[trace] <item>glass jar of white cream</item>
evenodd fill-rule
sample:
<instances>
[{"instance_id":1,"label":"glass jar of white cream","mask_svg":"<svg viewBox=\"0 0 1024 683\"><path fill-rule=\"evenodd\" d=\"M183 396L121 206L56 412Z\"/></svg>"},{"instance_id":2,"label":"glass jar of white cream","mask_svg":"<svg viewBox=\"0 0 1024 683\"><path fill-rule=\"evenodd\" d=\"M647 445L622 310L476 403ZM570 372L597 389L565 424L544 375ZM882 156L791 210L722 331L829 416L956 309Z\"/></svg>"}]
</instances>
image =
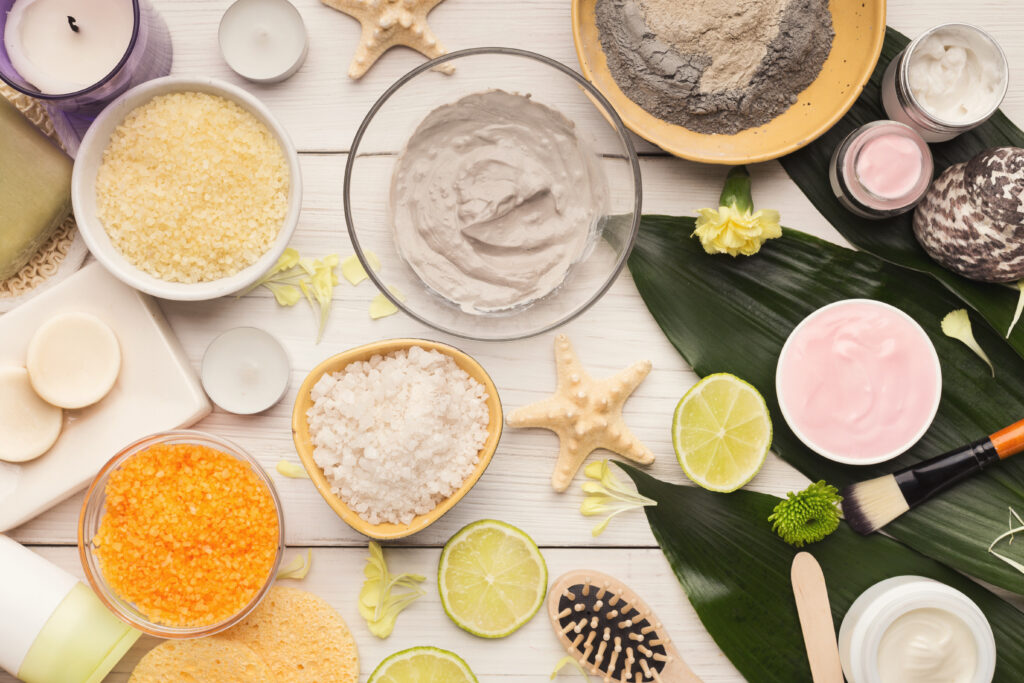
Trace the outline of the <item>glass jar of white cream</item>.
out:
<instances>
[{"instance_id":1,"label":"glass jar of white cream","mask_svg":"<svg viewBox=\"0 0 1024 683\"><path fill-rule=\"evenodd\" d=\"M948 140L981 124L998 109L1007 90L1009 73L1007 58L998 44L986 31L968 24L951 23L937 26L919 36L891 61L883 77L882 86L883 104L889 118L906 124L916 129L927 142L938 142Z\"/></svg>"},{"instance_id":2,"label":"glass jar of white cream","mask_svg":"<svg viewBox=\"0 0 1024 683\"><path fill-rule=\"evenodd\" d=\"M993 633L985 616L973 601L960 591L934 580L917 576L899 576L877 583L860 595L847 612L839 631L839 650L844 673L849 683L926 683L939 680L951 683L991 683L995 671L996 651Z\"/></svg>"}]
</instances>

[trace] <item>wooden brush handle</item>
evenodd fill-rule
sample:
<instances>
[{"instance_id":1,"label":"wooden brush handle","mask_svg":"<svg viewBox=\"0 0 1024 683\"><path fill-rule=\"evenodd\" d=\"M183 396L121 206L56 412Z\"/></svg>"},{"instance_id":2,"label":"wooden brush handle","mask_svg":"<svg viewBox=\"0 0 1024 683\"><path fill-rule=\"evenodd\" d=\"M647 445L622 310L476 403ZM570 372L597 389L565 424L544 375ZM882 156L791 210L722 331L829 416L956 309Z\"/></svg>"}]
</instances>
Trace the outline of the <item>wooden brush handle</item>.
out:
<instances>
[{"instance_id":1,"label":"wooden brush handle","mask_svg":"<svg viewBox=\"0 0 1024 683\"><path fill-rule=\"evenodd\" d=\"M1024 451L1024 420L1021 420L993 434L989 437L996 450L1000 459L1005 459Z\"/></svg>"}]
</instances>

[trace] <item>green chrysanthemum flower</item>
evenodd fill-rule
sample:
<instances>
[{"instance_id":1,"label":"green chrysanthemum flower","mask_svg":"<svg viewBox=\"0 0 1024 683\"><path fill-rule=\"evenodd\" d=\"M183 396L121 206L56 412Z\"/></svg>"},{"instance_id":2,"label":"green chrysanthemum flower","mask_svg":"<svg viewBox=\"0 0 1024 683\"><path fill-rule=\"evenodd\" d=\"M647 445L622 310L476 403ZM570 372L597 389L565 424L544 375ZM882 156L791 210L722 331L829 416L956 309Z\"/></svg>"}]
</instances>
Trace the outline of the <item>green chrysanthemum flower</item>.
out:
<instances>
[{"instance_id":1,"label":"green chrysanthemum flower","mask_svg":"<svg viewBox=\"0 0 1024 683\"><path fill-rule=\"evenodd\" d=\"M789 492L786 499L779 502L768 519L773 525L773 529L784 541L798 548L810 543L819 542L832 533L839 527L840 512L838 506L842 499L838 494L837 488L819 480L798 493Z\"/></svg>"}]
</instances>

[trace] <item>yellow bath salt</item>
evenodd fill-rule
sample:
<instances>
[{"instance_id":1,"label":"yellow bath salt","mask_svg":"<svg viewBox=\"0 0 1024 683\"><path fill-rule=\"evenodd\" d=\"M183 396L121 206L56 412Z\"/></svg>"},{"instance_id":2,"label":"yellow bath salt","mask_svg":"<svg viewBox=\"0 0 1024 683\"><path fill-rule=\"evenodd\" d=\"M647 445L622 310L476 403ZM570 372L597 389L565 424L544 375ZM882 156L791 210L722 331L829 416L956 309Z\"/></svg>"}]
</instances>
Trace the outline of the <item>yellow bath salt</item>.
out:
<instances>
[{"instance_id":1,"label":"yellow bath salt","mask_svg":"<svg viewBox=\"0 0 1024 683\"><path fill-rule=\"evenodd\" d=\"M138 452L112 473L105 489L105 511L95 538L97 559L104 579L121 598L134 604L149 619L174 627L208 626L220 622L243 609L265 585L276 562L280 531L277 511L269 490L247 464L213 448L192 444L160 444Z\"/></svg>"},{"instance_id":2,"label":"yellow bath salt","mask_svg":"<svg viewBox=\"0 0 1024 683\"><path fill-rule=\"evenodd\" d=\"M172 282L204 282L229 277L257 261L273 244L282 226L287 210L290 183L288 164L280 144L265 125L235 102L207 93L181 92L158 96L131 112L112 134L96 176L97 213L113 244L130 263L155 277Z\"/></svg>"}]
</instances>

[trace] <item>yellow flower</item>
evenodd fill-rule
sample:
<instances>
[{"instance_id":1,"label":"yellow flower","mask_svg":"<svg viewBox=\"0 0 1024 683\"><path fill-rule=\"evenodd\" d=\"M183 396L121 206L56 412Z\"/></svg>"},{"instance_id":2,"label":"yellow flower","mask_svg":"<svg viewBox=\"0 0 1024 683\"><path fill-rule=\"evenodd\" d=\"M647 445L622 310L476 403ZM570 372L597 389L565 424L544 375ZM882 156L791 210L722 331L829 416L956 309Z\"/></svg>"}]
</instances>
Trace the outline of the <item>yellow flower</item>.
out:
<instances>
[{"instance_id":1,"label":"yellow flower","mask_svg":"<svg viewBox=\"0 0 1024 683\"><path fill-rule=\"evenodd\" d=\"M706 252L710 254L726 253L732 256L756 254L767 239L777 238L782 235L779 212L774 210L740 211L734 206L720 206L717 211L709 208L701 209L696 222L696 228L693 234L699 238Z\"/></svg>"},{"instance_id":2,"label":"yellow flower","mask_svg":"<svg viewBox=\"0 0 1024 683\"><path fill-rule=\"evenodd\" d=\"M272 275L286 270L295 266L299 262L300 258L299 252L296 249L289 247L281 255L275 265L266 275Z\"/></svg>"},{"instance_id":3,"label":"yellow flower","mask_svg":"<svg viewBox=\"0 0 1024 683\"><path fill-rule=\"evenodd\" d=\"M305 559L300 555L296 555L289 563L281 567L275 579L290 579L301 580L306 577L311 567L312 559L311 550L308 550Z\"/></svg>"},{"instance_id":4,"label":"yellow flower","mask_svg":"<svg viewBox=\"0 0 1024 683\"><path fill-rule=\"evenodd\" d=\"M393 630L399 613L426 592L417 586L425 580L424 576L405 573L394 575L390 573L381 548L377 543L369 541L370 556L364 569L365 581L359 595L358 608L361 615L367 622L370 632L379 638L387 638ZM397 587L405 590L396 592Z\"/></svg>"},{"instance_id":5,"label":"yellow flower","mask_svg":"<svg viewBox=\"0 0 1024 683\"><path fill-rule=\"evenodd\" d=\"M592 462L583 469L586 477L596 481L585 481L582 486L585 495L579 511L585 516L608 515L592 531L592 535L596 537L603 532L613 517L623 512L652 505L657 505L656 501L632 491L616 477L607 460Z\"/></svg>"},{"instance_id":6,"label":"yellow flower","mask_svg":"<svg viewBox=\"0 0 1024 683\"><path fill-rule=\"evenodd\" d=\"M751 191L751 178L745 166L738 166L731 169L727 175L719 201L718 211L708 208L699 210L693 235L699 238L705 251L710 254L726 253L732 256L756 254L767 239L781 237L780 216L776 210L761 210L754 212Z\"/></svg>"}]
</instances>

